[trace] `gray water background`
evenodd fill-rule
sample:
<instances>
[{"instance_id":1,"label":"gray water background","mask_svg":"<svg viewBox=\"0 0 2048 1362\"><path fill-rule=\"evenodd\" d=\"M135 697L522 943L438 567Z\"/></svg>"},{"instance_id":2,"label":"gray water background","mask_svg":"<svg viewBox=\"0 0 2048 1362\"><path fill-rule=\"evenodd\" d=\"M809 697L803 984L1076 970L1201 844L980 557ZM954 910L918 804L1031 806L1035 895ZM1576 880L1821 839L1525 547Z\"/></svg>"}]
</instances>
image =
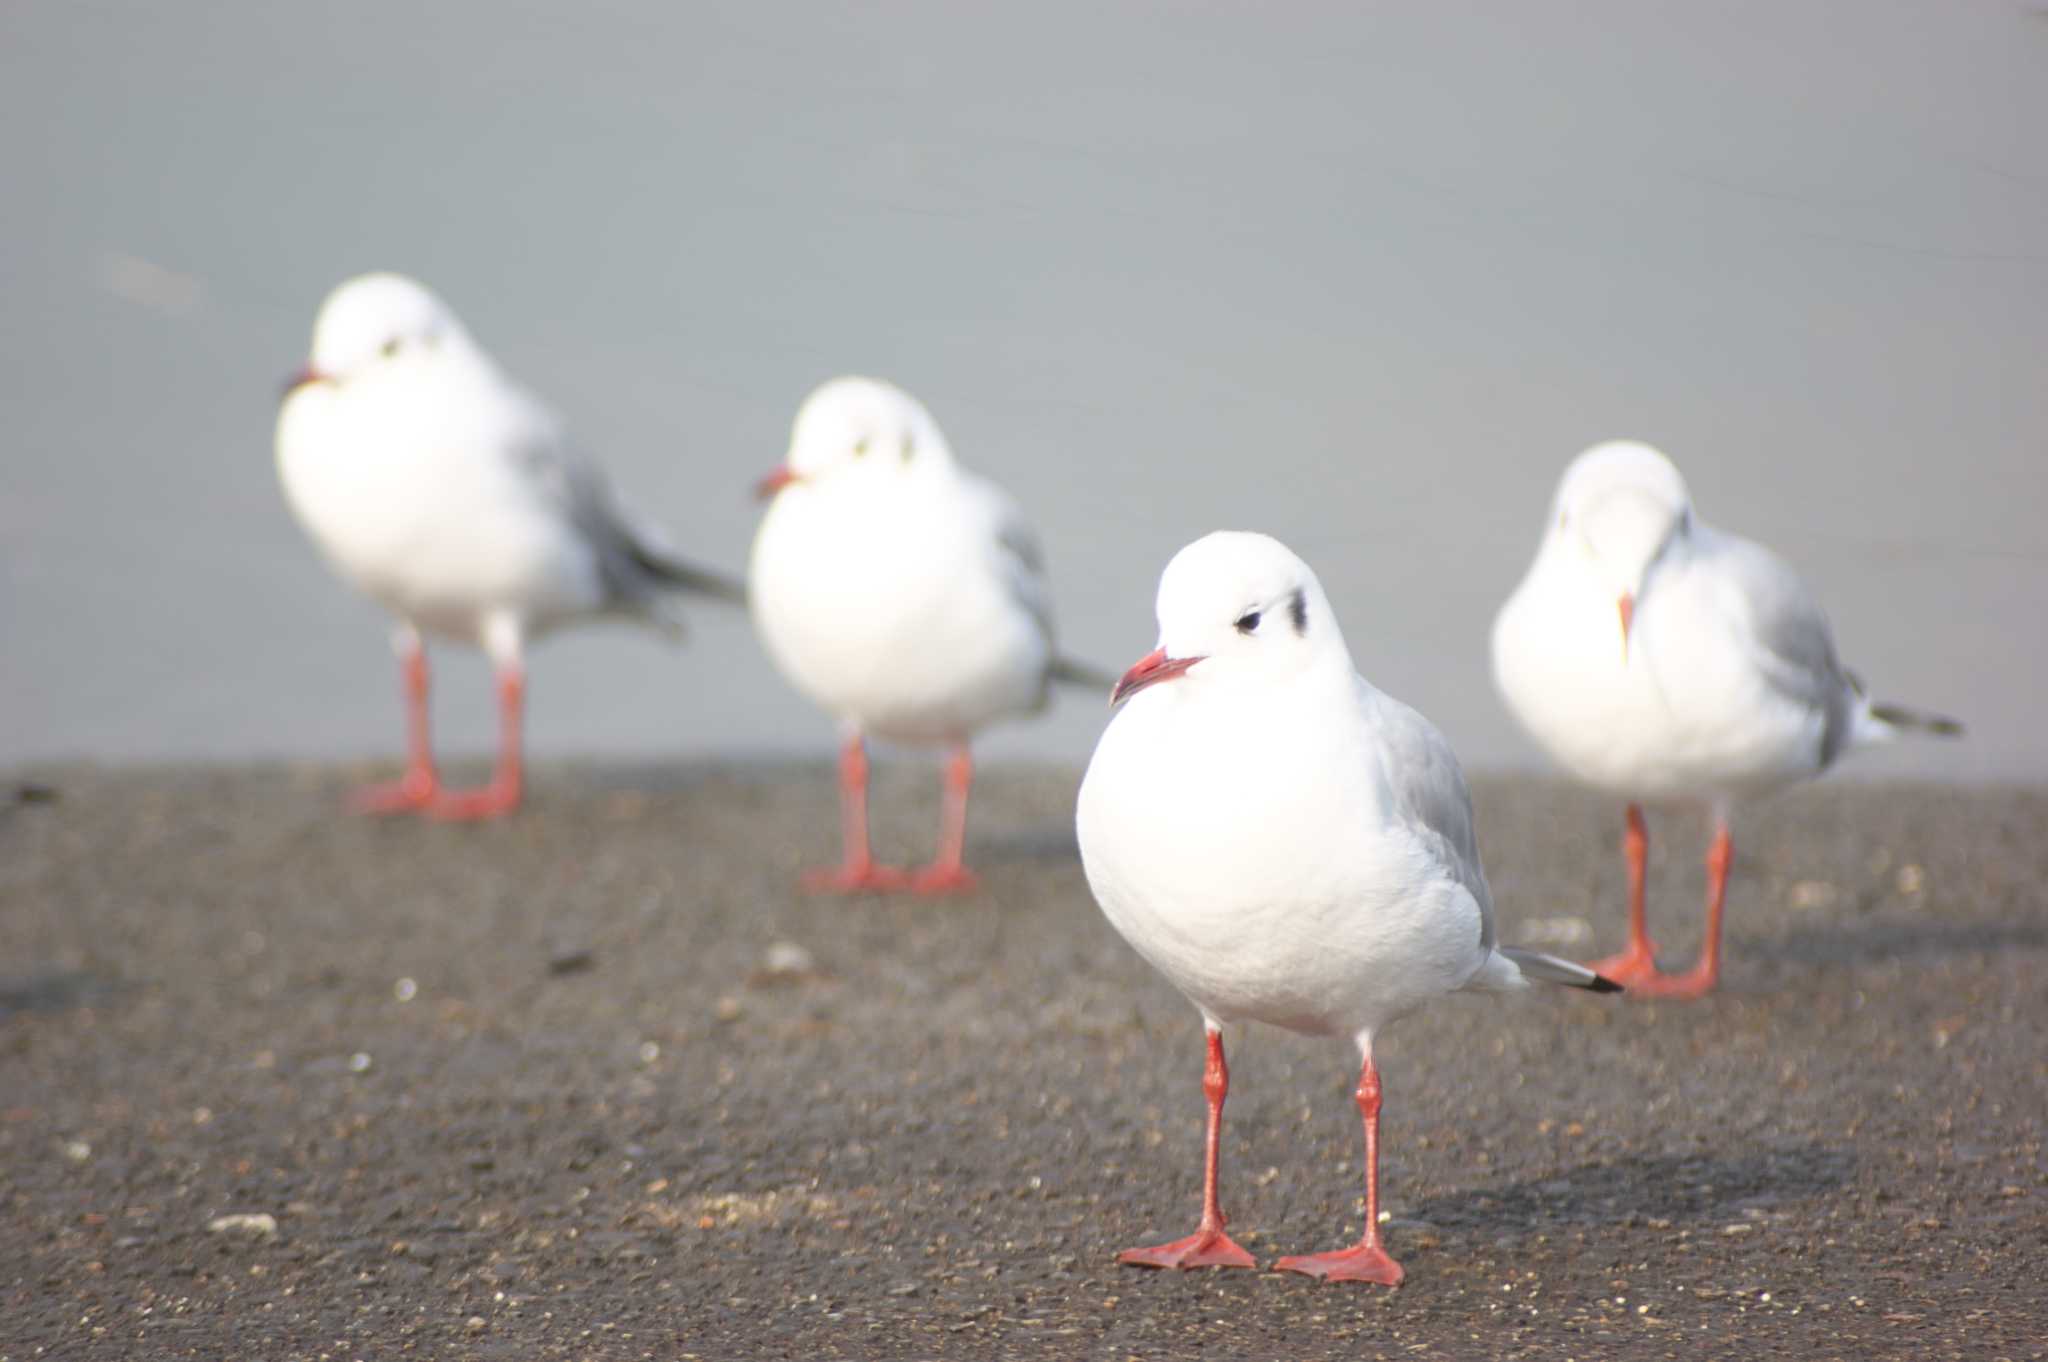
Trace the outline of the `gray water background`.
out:
<instances>
[{"instance_id":1,"label":"gray water background","mask_svg":"<svg viewBox=\"0 0 2048 1362\"><path fill-rule=\"evenodd\" d=\"M550 397L629 498L705 561L741 565L757 514L746 488L781 455L793 406L813 383L844 370L890 376L928 401L963 459L1011 487L1044 533L1070 650L1120 667L1152 647L1156 573L1179 544L1217 526L1276 532L1318 567L1364 672L1435 717L1475 768L1540 765L1492 695L1484 657L1490 616L1525 566L1556 474L1577 449L1613 435L1652 439L1679 459L1705 517L1778 545L1829 604L1844 655L1885 695L1969 719L1966 743L1901 747L1859 761L1862 773L2040 780L2048 771L2041 679L2048 635L2048 14L2020 2L982 5L41 3L0 4L0 281L0 762L357 755L398 751L396 680L377 613L329 577L281 505L270 446L277 379L301 360L316 303L344 275L393 267L429 280L513 371ZM534 658L531 738L543 755L823 754L831 731L771 673L742 616L706 609L684 649L619 626L563 634ZM1068 695L1050 718L992 736L991 755L1078 761L1106 718L1099 700ZM485 749L492 727L482 663L443 652L438 707L446 746Z\"/></svg>"}]
</instances>

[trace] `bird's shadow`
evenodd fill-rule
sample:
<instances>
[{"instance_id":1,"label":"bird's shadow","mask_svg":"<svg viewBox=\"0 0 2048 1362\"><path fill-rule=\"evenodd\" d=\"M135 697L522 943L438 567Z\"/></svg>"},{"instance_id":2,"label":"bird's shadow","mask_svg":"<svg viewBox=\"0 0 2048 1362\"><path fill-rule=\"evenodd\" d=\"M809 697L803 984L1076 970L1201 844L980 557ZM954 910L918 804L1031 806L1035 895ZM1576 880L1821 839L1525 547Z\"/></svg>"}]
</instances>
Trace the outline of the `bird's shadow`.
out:
<instances>
[{"instance_id":1,"label":"bird's shadow","mask_svg":"<svg viewBox=\"0 0 2048 1362\"><path fill-rule=\"evenodd\" d=\"M813 761L767 757L758 759L708 759L688 761L618 761L564 762L558 768L576 784L606 794L672 795L694 793L726 781L743 781L755 784L805 784L832 779L832 767ZM479 766L478 771L488 775L488 764Z\"/></svg>"},{"instance_id":2,"label":"bird's shadow","mask_svg":"<svg viewBox=\"0 0 2048 1362\"><path fill-rule=\"evenodd\" d=\"M1894 921L1795 928L1770 941L1769 952L1782 959L1810 965L1880 963L1893 960L1939 958L1978 954L1990 955L2014 949L2040 949L2048 946L2048 926L2022 923Z\"/></svg>"},{"instance_id":3,"label":"bird's shadow","mask_svg":"<svg viewBox=\"0 0 2048 1362\"><path fill-rule=\"evenodd\" d=\"M970 839L969 852L975 859L988 864L1041 864L1051 862L1078 862L1080 853L1076 834L1072 822L1040 823L978 833Z\"/></svg>"},{"instance_id":4,"label":"bird's shadow","mask_svg":"<svg viewBox=\"0 0 2048 1362\"><path fill-rule=\"evenodd\" d=\"M1727 1219L1748 1210L1824 1196L1848 1182L1857 1164L1851 1153L1814 1144L1762 1149L1736 1156L1650 1155L1592 1161L1550 1176L1434 1197L1413 1207L1409 1214L1436 1226L1475 1232L1549 1231L1572 1226L1661 1221L1675 1223Z\"/></svg>"},{"instance_id":5,"label":"bird's shadow","mask_svg":"<svg viewBox=\"0 0 2048 1362\"><path fill-rule=\"evenodd\" d=\"M85 971L54 970L35 974L16 976L0 976L0 1024L21 1013L56 1013L91 1005L120 992L124 986L117 980Z\"/></svg>"}]
</instances>

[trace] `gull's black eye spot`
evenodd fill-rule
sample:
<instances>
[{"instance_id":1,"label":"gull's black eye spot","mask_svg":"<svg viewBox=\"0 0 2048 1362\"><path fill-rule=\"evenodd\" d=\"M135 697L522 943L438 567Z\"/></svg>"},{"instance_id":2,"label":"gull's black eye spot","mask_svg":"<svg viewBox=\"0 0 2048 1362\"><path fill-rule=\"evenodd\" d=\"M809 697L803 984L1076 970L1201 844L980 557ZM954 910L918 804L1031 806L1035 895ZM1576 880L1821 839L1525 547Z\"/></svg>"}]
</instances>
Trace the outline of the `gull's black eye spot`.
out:
<instances>
[{"instance_id":1,"label":"gull's black eye spot","mask_svg":"<svg viewBox=\"0 0 2048 1362\"><path fill-rule=\"evenodd\" d=\"M395 356L401 348L402 342L399 337L392 337L384 342L380 348L381 354L387 358Z\"/></svg>"},{"instance_id":2,"label":"gull's black eye spot","mask_svg":"<svg viewBox=\"0 0 2048 1362\"><path fill-rule=\"evenodd\" d=\"M1297 588L1290 598L1289 605L1290 619L1297 636L1305 636L1307 621L1307 611L1304 589Z\"/></svg>"},{"instance_id":3,"label":"gull's black eye spot","mask_svg":"<svg viewBox=\"0 0 2048 1362\"><path fill-rule=\"evenodd\" d=\"M1235 627L1242 634L1251 635L1257 630L1261 622L1261 612L1254 610L1243 614L1235 622Z\"/></svg>"}]
</instances>

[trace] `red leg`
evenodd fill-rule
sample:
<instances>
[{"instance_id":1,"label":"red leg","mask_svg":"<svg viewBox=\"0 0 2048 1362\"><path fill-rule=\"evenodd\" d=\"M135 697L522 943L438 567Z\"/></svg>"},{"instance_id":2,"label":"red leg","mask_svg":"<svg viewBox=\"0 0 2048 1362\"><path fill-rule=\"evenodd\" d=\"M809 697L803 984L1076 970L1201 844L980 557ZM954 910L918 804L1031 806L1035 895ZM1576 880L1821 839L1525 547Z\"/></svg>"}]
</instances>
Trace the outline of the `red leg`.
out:
<instances>
[{"instance_id":1,"label":"red leg","mask_svg":"<svg viewBox=\"0 0 2048 1362\"><path fill-rule=\"evenodd\" d=\"M1256 1267L1255 1259L1230 1239L1224 1229L1226 1221L1219 1204L1219 1165L1222 1112L1228 1089L1228 1074L1220 1031L1207 1030L1207 1054L1203 1085L1208 1104L1203 1213L1195 1234L1157 1247L1128 1249L1118 1255L1119 1263L1160 1268L1188 1268L1208 1266Z\"/></svg>"},{"instance_id":2,"label":"red leg","mask_svg":"<svg viewBox=\"0 0 2048 1362\"><path fill-rule=\"evenodd\" d=\"M1631 804L1627 809L1624 849L1629 871L1629 944L1622 953L1587 963L1590 968L1632 991L1658 978L1655 957L1656 946L1646 931L1646 881L1648 846L1647 830L1641 807Z\"/></svg>"},{"instance_id":3,"label":"red leg","mask_svg":"<svg viewBox=\"0 0 2048 1362\"><path fill-rule=\"evenodd\" d=\"M963 864L965 828L973 768L970 750L964 741L953 749L946 768L943 809L938 854L932 863L916 872L911 881L912 888L922 894L968 893L977 889L977 879Z\"/></svg>"},{"instance_id":4,"label":"red leg","mask_svg":"<svg viewBox=\"0 0 2048 1362\"><path fill-rule=\"evenodd\" d=\"M840 779L844 857L842 865L807 872L801 885L811 891L846 893L900 889L908 880L902 870L876 864L872 859L867 820L867 802L869 767L862 737L855 733L847 739L841 750Z\"/></svg>"},{"instance_id":5,"label":"red leg","mask_svg":"<svg viewBox=\"0 0 2048 1362\"><path fill-rule=\"evenodd\" d=\"M400 781L366 787L353 793L348 804L356 812L381 814L415 811L429 806L438 794L439 786L430 743L429 675L425 649L417 637L410 637L401 655L401 668L405 691L408 720L408 765Z\"/></svg>"},{"instance_id":6,"label":"red leg","mask_svg":"<svg viewBox=\"0 0 2048 1362\"><path fill-rule=\"evenodd\" d=\"M1708 885L1706 928L1700 957L1692 969L1676 974L1660 976L1628 987L1644 994L1681 999L1696 999L1712 991L1717 984L1720 960L1720 943L1726 887L1733 857L1732 838L1725 819L1717 819L1716 828L1706 859Z\"/></svg>"},{"instance_id":7,"label":"red leg","mask_svg":"<svg viewBox=\"0 0 2048 1362\"><path fill-rule=\"evenodd\" d=\"M524 687L523 669L516 663L500 666L497 679L501 731L499 760L490 783L481 789L440 793L430 806L428 812L437 819L461 821L488 819L509 813L519 806L523 792L522 732Z\"/></svg>"},{"instance_id":8,"label":"red leg","mask_svg":"<svg viewBox=\"0 0 2048 1362\"><path fill-rule=\"evenodd\" d=\"M1363 1120L1366 1181L1365 1231L1359 1243L1349 1248L1320 1254L1284 1257L1275 1264L1276 1270L1298 1272L1330 1280L1371 1282L1396 1287L1404 1277L1403 1269L1386 1253L1379 1235L1379 1118L1381 1102L1380 1081L1368 1047L1355 1096Z\"/></svg>"}]
</instances>

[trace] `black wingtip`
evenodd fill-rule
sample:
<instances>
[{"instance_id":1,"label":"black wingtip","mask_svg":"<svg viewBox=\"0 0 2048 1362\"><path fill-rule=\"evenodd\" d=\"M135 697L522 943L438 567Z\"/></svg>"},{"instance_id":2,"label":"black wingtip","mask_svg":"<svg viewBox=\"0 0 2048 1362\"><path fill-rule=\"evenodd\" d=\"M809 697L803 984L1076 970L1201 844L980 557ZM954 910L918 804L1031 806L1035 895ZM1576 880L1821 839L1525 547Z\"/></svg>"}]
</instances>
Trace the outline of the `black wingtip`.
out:
<instances>
[{"instance_id":1,"label":"black wingtip","mask_svg":"<svg viewBox=\"0 0 2048 1362\"><path fill-rule=\"evenodd\" d=\"M1966 732L1963 722L1942 715L1928 714L1897 705L1881 703L1870 706L1870 715L1898 729L1918 731L1941 737L1960 737Z\"/></svg>"},{"instance_id":2,"label":"black wingtip","mask_svg":"<svg viewBox=\"0 0 2048 1362\"><path fill-rule=\"evenodd\" d=\"M1586 990L1598 993L1619 993L1624 991L1623 985L1612 979L1596 973L1591 982L1585 985Z\"/></svg>"},{"instance_id":3,"label":"black wingtip","mask_svg":"<svg viewBox=\"0 0 2048 1362\"><path fill-rule=\"evenodd\" d=\"M748 590L745 581L712 569L703 568L667 555L639 549L634 555L635 561L665 586L677 590L689 592L731 605L744 606L748 603Z\"/></svg>"}]
</instances>

